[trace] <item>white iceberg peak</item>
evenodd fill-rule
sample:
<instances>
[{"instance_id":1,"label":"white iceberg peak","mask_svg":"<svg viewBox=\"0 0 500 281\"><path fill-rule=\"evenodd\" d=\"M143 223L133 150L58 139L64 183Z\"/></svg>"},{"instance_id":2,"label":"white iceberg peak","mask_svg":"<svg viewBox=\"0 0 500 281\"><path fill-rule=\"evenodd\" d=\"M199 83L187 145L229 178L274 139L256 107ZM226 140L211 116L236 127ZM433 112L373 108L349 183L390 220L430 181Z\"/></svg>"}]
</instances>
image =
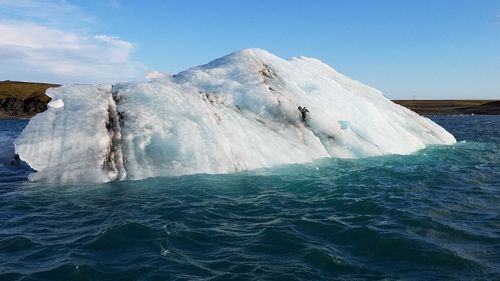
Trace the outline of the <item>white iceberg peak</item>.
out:
<instances>
[{"instance_id":1,"label":"white iceberg peak","mask_svg":"<svg viewBox=\"0 0 500 281\"><path fill-rule=\"evenodd\" d=\"M173 76L157 72L149 73L149 83L123 83L113 86L74 85L51 89L49 94L55 101L64 100L65 111L59 111L52 107L32 119L16 142L16 152L36 170L30 179L59 182L78 181L106 181L199 173L227 173L289 163L303 163L326 157L356 158L389 154L408 154L432 144L450 144L455 142L454 137L432 121L389 101L377 90L340 74L319 60L301 57L285 60L260 49L244 49L208 63L179 73Z\"/></svg>"},{"instance_id":2,"label":"white iceberg peak","mask_svg":"<svg viewBox=\"0 0 500 281\"><path fill-rule=\"evenodd\" d=\"M166 73L157 71L151 71L146 74L146 79L151 82L163 81L167 80L171 80L172 76Z\"/></svg>"}]
</instances>

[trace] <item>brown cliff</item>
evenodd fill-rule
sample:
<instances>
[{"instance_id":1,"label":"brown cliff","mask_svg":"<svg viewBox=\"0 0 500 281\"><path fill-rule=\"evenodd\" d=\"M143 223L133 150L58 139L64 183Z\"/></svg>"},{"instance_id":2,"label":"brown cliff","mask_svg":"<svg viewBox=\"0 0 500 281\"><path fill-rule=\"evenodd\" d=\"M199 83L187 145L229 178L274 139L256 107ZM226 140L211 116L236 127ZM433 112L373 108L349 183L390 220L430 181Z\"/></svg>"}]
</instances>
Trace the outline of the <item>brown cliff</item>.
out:
<instances>
[{"instance_id":1,"label":"brown cliff","mask_svg":"<svg viewBox=\"0 0 500 281\"><path fill-rule=\"evenodd\" d=\"M24 82L11 81L7 80L8 81L0 81L0 118L29 118L40 112L47 110L47 105L50 99L45 93L46 90L51 87L58 87L59 85L55 84Z\"/></svg>"}]
</instances>

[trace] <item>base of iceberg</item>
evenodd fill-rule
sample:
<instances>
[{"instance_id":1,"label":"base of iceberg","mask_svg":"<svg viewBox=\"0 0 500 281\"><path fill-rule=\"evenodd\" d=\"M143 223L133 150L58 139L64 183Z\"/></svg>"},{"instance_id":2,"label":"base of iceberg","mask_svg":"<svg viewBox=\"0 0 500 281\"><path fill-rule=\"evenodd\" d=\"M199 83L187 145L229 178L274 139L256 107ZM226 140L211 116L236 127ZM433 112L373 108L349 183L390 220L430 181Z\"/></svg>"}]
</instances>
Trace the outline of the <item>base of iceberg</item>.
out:
<instances>
[{"instance_id":1,"label":"base of iceberg","mask_svg":"<svg viewBox=\"0 0 500 281\"><path fill-rule=\"evenodd\" d=\"M148 83L122 83L114 85L68 85L46 91L53 101L46 112L34 116L15 143L16 151L35 171L29 179L53 182L105 182L117 180L202 173L229 173L281 164L309 162L324 157L356 158L390 154L408 154L432 144L451 144L455 142L454 137L432 121L390 101L377 90L345 77L318 60L304 57L283 60L261 49L245 49L206 64L172 76L156 72L150 74Z\"/></svg>"}]
</instances>

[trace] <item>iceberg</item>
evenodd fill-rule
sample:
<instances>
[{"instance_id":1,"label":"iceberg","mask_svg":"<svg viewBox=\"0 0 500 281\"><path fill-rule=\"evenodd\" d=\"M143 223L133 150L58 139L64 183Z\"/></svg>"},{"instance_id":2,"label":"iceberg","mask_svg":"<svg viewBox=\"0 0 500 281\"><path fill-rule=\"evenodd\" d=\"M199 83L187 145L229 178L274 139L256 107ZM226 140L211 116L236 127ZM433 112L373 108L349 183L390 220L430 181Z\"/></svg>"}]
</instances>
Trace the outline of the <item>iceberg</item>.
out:
<instances>
[{"instance_id":1,"label":"iceberg","mask_svg":"<svg viewBox=\"0 0 500 281\"><path fill-rule=\"evenodd\" d=\"M53 101L46 111L35 116L15 141L16 152L36 171L30 176L30 180L52 182L105 182L128 179L132 180L160 176L173 176L200 173L229 173L283 164L310 162L324 157L356 158L392 154L409 154L432 144L451 144L457 142L453 136L434 122L388 100L380 91L348 78L317 59L302 57L285 60L260 49L246 49L233 53L204 65L173 75L157 72L149 73L147 83L121 83L113 85L66 85L46 91Z\"/></svg>"}]
</instances>

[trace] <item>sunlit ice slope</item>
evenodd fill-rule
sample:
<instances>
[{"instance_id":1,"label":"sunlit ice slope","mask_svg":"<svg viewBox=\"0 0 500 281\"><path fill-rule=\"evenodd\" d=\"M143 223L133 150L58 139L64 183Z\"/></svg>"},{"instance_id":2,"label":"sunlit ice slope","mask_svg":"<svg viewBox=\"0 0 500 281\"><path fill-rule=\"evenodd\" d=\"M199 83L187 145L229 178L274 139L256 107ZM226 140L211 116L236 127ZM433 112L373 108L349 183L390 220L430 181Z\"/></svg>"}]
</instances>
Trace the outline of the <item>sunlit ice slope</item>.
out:
<instances>
[{"instance_id":1,"label":"sunlit ice slope","mask_svg":"<svg viewBox=\"0 0 500 281\"><path fill-rule=\"evenodd\" d=\"M301 57L284 60L260 49L245 49L198 67L173 75L156 72L148 74L148 83L122 83L114 85L68 85L48 90L47 94L52 98L47 110L33 118L15 143L17 154L35 170L29 179L53 182L108 181L201 173L228 173L290 163L301 163L327 157L354 158L393 154L409 154L428 145L455 143L454 137L432 121L390 101L379 91L340 74L329 66L316 59Z\"/></svg>"}]
</instances>

